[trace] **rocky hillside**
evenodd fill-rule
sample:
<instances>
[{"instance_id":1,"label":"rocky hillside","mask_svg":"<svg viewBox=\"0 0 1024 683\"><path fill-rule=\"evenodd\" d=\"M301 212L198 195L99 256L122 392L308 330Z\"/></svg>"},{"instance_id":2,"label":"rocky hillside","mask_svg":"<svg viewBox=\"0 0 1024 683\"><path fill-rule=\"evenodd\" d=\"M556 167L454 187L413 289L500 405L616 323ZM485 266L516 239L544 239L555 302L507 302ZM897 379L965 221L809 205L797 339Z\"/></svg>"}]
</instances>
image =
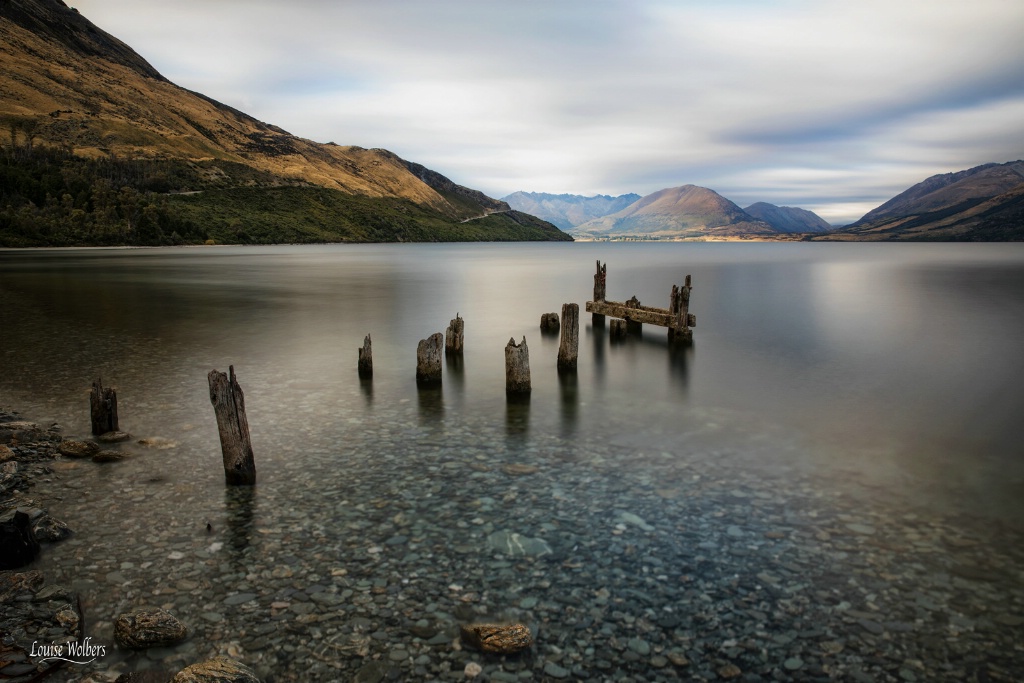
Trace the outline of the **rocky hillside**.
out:
<instances>
[{"instance_id":1,"label":"rocky hillside","mask_svg":"<svg viewBox=\"0 0 1024 683\"><path fill-rule=\"evenodd\" d=\"M568 230L595 218L618 212L641 198L639 194L631 193L614 197L606 195L585 196L568 194L554 194L519 191L504 197L503 201L507 202L511 208L536 216L551 223L564 230Z\"/></svg>"},{"instance_id":2,"label":"rocky hillside","mask_svg":"<svg viewBox=\"0 0 1024 683\"><path fill-rule=\"evenodd\" d=\"M766 202L758 202L745 208L745 212L756 219L767 223L780 233L823 233L832 231L832 227L823 219L815 213L805 209L794 207L777 206Z\"/></svg>"},{"instance_id":3,"label":"rocky hillside","mask_svg":"<svg viewBox=\"0 0 1024 683\"><path fill-rule=\"evenodd\" d=\"M464 219L502 212L493 220L475 225L476 239L490 239L485 228L494 228L496 239L507 239L501 228L523 228L508 213L508 205L457 185L442 175L406 161L385 150L317 143L291 134L196 92L188 91L168 81L131 48L99 28L59 0L1 0L0 5L0 123L7 166L16 165L39 147L64 150L83 160L142 160L202 166L198 178L249 188L292 186L334 191L348 197L382 201L381 210L388 215L396 203L409 205L435 221L456 227ZM553 227L532 220L533 239L570 239ZM16 208L38 204L33 196L4 196ZM316 241L329 240L330 220L316 224ZM169 190L209 190L208 184L200 183ZM90 206L75 207L88 213ZM438 233L437 240L452 237Z\"/></svg>"},{"instance_id":4,"label":"rocky hillside","mask_svg":"<svg viewBox=\"0 0 1024 683\"><path fill-rule=\"evenodd\" d=\"M947 240L1024 240L1024 160L999 164L991 163L962 171L932 176L899 194L832 236L837 239L862 240L905 240L912 239Z\"/></svg>"}]
</instances>

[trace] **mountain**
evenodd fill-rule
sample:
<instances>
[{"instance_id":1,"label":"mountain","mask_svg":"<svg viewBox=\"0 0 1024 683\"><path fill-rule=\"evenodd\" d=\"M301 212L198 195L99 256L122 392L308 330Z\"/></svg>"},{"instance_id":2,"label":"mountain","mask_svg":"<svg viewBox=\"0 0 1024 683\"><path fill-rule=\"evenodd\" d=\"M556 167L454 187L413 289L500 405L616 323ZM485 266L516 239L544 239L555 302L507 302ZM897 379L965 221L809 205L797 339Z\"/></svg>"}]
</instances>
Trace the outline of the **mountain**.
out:
<instances>
[{"instance_id":1,"label":"mountain","mask_svg":"<svg viewBox=\"0 0 1024 683\"><path fill-rule=\"evenodd\" d=\"M94 182L109 176L115 193L125 186L143 195L152 223L186 230L211 231L215 241L342 241L422 239L572 239L548 223L515 213L507 204L458 185L442 175L383 150L314 142L291 134L208 97L172 84L132 49L59 0L0 0L0 131L6 139L0 208L10 204L15 210L0 214L0 243L138 243L138 222L123 205L112 202L106 215L94 215ZM289 187L290 211L279 216L290 227L277 237L272 232L276 204L257 201L259 193ZM259 213L245 211L245 201L236 201L233 215L222 215L218 194L229 191L266 207ZM66 164L92 194L79 203L79 187L60 186L53 169ZM63 223L33 230L32 220L47 221L60 211ZM271 228L268 233L236 228L251 220ZM51 216L40 210L48 195L58 200ZM182 191L201 192L186 199L156 197ZM363 229L364 218L375 222L374 230ZM213 221L198 228L193 221ZM334 211L351 203L351 211ZM59 200L68 194L70 206ZM156 240L158 230L146 232Z\"/></svg>"},{"instance_id":2,"label":"mountain","mask_svg":"<svg viewBox=\"0 0 1024 683\"><path fill-rule=\"evenodd\" d=\"M870 212L856 222L833 234L835 239L880 240L1024 240L1024 160L999 164L992 163L957 172L932 176L896 196Z\"/></svg>"},{"instance_id":3,"label":"mountain","mask_svg":"<svg viewBox=\"0 0 1024 683\"><path fill-rule=\"evenodd\" d=\"M519 191L502 198L513 209L536 216L551 223L564 230L568 230L590 220L620 211L641 198L638 194L632 193L613 197L606 195L597 195L590 197L568 194L551 194Z\"/></svg>"},{"instance_id":4,"label":"mountain","mask_svg":"<svg viewBox=\"0 0 1024 683\"><path fill-rule=\"evenodd\" d=\"M766 222L779 233L818 233L831 232L833 228L818 215L810 211L795 207L782 207L764 202L758 202L745 208L744 211L755 219Z\"/></svg>"},{"instance_id":5,"label":"mountain","mask_svg":"<svg viewBox=\"0 0 1024 683\"><path fill-rule=\"evenodd\" d=\"M583 223L574 230L574 234L593 237L640 236L664 239L722 238L726 237L769 236L778 234L768 223L755 219L737 205L710 189L691 185L664 189L646 196L618 212Z\"/></svg>"}]
</instances>

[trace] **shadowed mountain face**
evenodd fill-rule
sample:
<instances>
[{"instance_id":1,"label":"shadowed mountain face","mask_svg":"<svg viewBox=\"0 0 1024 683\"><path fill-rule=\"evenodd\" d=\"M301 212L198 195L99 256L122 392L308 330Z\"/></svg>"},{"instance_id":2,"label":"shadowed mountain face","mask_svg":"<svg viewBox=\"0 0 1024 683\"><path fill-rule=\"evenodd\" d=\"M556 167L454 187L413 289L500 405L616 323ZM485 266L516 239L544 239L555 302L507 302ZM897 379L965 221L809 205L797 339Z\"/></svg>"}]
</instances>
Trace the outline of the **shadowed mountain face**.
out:
<instances>
[{"instance_id":1,"label":"shadowed mountain face","mask_svg":"<svg viewBox=\"0 0 1024 683\"><path fill-rule=\"evenodd\" d=\"M745 212L754 218L765 222L772 226L779 233L817 233L830 232L833 228L818 215L810 211L795 207L782 207L764 202L759 202L744 208Z\"/></svg>"},{"instance_id":2,"label":"shadowed mountain face","mask_svg":"<svg viewBox=\"0 0 1024 683\"><path fill-rule=\"evenodd\" d=\"M1024 239L1024 160L999 164L987 164L963 171L933 176L917 184L871 211L859 220L834 235L841 239L1019 240Z\"/></svg>"},{"instance_id":3,"label":"shadowed mountain face","mask_svg":"<svg viewBox=\"0 0 1024 683\"><path fill-rule=\"evenodd\" d=\"M662 238L690 238L713 237L764 236L778 234L769 224L755 219L735 204L712 190L692 185L664 189L646 196L620 211L579 225L573 232L580 235L601 236L639 235Z\"/></svg>"},{"instance_id":4,"label":"shadowed mountain face","mask_svg":"<svg viewBox=\"0 0 1024 683\"><path fill-rule=\"evenodd\" d=\"M458 185L442 175L383 150L314 142L291 134L212 99L170 83L131 48L100 29L60 0L0 0L0 134L11 150L19 149L26 157L34 147L69 150L79 159L170 161L207 164L202 173L241 185L316 187L364 198L411 203L434 218L456 225L462 220L498 213L492 220L463 229L480 232L482 226L505 222L518 232L526 222L559 240L567 237L542 222L512 219L507 204ZM232 166L255 170L258 183L247 173L232 173Z\"/></svg>"},{"instance_id":5,"label":"shadowed mountain face","mask_svg":"<svg viewBox=\"0 0 1024 683\"><path fill-rule=\"evenodd\" d=\"M503 198L512 208L533 215L550 222L563 230L567 230L593 219L620 211L641 198L638 194L632 193L613 197L606 195L599 195L588 197L578 195L538 193L518 191Z\"/></svg>"}]
</instances>

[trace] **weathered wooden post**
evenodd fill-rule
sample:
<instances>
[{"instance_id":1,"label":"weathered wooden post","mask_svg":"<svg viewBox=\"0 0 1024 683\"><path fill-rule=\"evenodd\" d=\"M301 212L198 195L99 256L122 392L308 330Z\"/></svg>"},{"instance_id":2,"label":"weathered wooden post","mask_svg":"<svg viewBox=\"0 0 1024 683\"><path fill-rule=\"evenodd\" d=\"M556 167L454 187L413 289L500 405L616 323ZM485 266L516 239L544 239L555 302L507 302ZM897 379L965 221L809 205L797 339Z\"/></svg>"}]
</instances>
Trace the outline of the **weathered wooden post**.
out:
<instances>
[{"instance_id":1,"label":"weathered wooden post","mask_svg":"<svg viewBox=\"0 0 1024 683\"><path fill-rule=\"evenodd\" d=\"M97 435L119 431L118 420L116 391L112 388L103 389L100 377L92 385L90 399L92 434Z\"/></svg>"},{"instance_id":2,"label":"weathered wooden post","mask_svg":"<svg viewBox=\"0 0 1024 683\"><path fill-rule=\"evenodd\" d=\"M606 278L607 264L602 265L599 259L597 261L596 272L594 278L594 284L593 301L598 302L604 302L606 299ZM606 315L595 313L592 316L592 324L596 327L604 326L605 316Z\"/></svg>"},{"instance_id":3,"label":"weathered wooden post","mask_svg":"<svg viewBox=\"0 0 1024 683\"><path fill-rule=\"evenodd\" d=\"M457 314L456 318L451 320L445 334L445 351L446 357L450 355L460 355L463 353L464 335L464 320Z\"/></svg>"},{"instance_id":4,"label":"weathered wooden post","mask_svg":"<svg viewBox=\"0 0 1024 683\"><path fill-rule=\"evenodd\" d=\"M229 485L254 485L256 481L256 472L245 409L243 392L237 381L232 364L229 368L229 376L212 369L208 375L210 398L215 410L222 451L226 482Z\"/></svg>"},{"instance_id":5,"label":"weathered wooden post","mask_svg":"<svg viewBox=\"0 0 1024 683\"><path fill-rule=\"evenodd\" d=\"M551 312L542 314L540 322L540 329L543 334L554 334L558 332L560 328L559 318L558 313Z\"/></svg>"},{"instance_id":6,"label":"weathered wooden post","mask_svg":"<svg viewBox=\"0 0 1024 683\"><path fill-rule=\"evenodd\" d=\"M575 370L577 366L579 327L579 305L574 303L567 303L562 306L561 334L557 362L557 366L560 371L569 370Z\"/></svg>"},{"instance_id":7,"label":"weathered wooden post","mask_svg":"<svg viewBox=\"0 0 1024 683\"><path fill-rule=\"evenodd\" d=\"M426 339L419 341L417 349L417 362L416 379L418 386L425 387L441 384L441 363L444 338L441 333L435 333Z\"/></svg>"},{"instance_id":8,"label":"weathered wooden post","mask_svg":"<svg viewBox=\"0 0 1024 683\"><path fill-rule=\"evenodd\" d=\"M671 295L669 311L673 319L669 329L668 336L669 342L680 342L687 343L692 342L692 332L691 327L695 326L695 314L689 313L688 308L691 290L691 275L687 274L683 287L673 285Z\"/></svg>"},{"instance_id":9,"label":"weathered wooden post","mask_svg":"<svg viewBox=\"0 0 1024 683\"><path fill-rule=\"evenodd\" d=\"M642 323L638 321L630 319L627 314L626 321L627 334L642 335ZM641 304L637 297L634 294L625 304L625 308L640 310L641 308Z\"/></svg>"},{"instance_id":10,"label":"weathered wooden post","mask_svg":"<svg viewBox=\"0 0 1024 683\"><path fill-rule=\"evenodd\" d=\"M358 349L358 375L360 379L372 379L373 372L371 337L368 333L364 339L362 348Z\"/></svg>"},{"instance_id":11,"label":"weathered wooden post","mask_svg":"<svg viewBox=\"0 0 1024 683\"><path fill-rule=\"evenodd\" d=\"M610 322L609 329L609 337L611 341L619 341L624 340L627 336L627 323L625 320L613 318Z\"/></svg>"},{"instance_id":12,"label":"weathered wooden post","mask_svg":"<svg viewBox=\"0 0 1024 683\"><path fill-rule=\"evenodd\" d=\"M506 393L508 397L521 397L527 395L532 391L531 382L528 347L524 336L521 344L517 345L512 337L505 348L506 382Z\"/></svg>"}]
</instances>

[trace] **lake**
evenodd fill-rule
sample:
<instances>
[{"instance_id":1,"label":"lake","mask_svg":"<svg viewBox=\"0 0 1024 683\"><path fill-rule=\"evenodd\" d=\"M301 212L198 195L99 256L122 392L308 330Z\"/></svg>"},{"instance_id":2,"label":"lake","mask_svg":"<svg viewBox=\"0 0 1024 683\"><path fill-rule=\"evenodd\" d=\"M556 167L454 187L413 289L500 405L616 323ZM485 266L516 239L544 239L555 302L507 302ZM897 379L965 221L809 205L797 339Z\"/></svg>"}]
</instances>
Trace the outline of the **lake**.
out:
<instances>
[{"instance_id":1,"label":"lake","mask_svg":"<svg viewBox=\"0 0 1024 683\"><path fill-rule=\"evenodd\" d=\"M97 638L111 642L113 616L131 606L164 605L188 623L194 635L185 645L146 654L110 653L99 670L178 666L216 652L230 652L274 680L450 679L475 657L491 679L671 680L732 677L729 665L750 676L865 676L873 679L961 680L958 675L1024 665L1014 640L1024 608L1019 543L1024 535L1024 246L1012 244L569 243L565 244L366 245L0 251L1 358L0 403L38 422L59 422L67 436L88 436L90 382L117 387L120 426L137 438L161 436L160 448L121 445L132 457L119 463L63 462L30 493L77 534L45 549L38 568L80 591ZM671 286L693 275L694 345L671 349L661 327L615 344L585 311L597 259L607 264L607 299L668 307ZM233 365L245 395L258 475L255 491L226 490L206 373ZM534 628L538 641L527 655L497 658L451 647L455 624L482 617L518 619ZM416 342L444 329L457 313L465 320L465 357L444 364L441 390L416 389ZM540 335L539 318L568 302L581 305L578 371L559 377L555 365L559 338ZM504 346L526 337L534 387L528 404L508 403L504 391ZM365 334L373 335L374 378L360 383L355 360ZM1008 642L1000 656L983 650L994 638Z\"/></svg>"}]
</instances>

